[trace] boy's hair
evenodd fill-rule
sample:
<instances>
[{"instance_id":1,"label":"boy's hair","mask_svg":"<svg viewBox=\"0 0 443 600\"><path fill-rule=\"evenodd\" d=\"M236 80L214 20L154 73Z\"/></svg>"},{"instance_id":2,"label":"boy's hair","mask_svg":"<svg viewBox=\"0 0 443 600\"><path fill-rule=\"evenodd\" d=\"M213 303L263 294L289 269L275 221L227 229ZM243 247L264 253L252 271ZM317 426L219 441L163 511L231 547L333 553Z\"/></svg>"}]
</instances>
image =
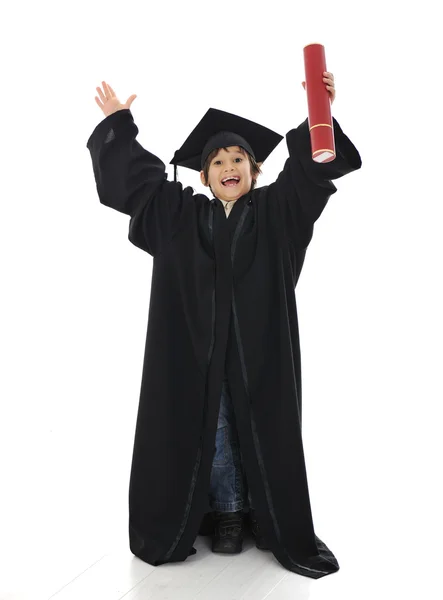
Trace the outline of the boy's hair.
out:
<instances>
[{"instance_id":1,"label":"boy's hair","mask_svg":"<svg viewBox=\"0 0 443 600\"><path fill-rule=\"evenodd\" d=\"M240 152L244 155L248 157L250 164L251 168L251 172L253 179L251 187L251 191L255 187L256 183L256 176L262 173L256 161L246 150L239 146ZM208 156L206 160L203 168L204 176L205 181L208 182L209 169L211 162L218 154L221 148L217 148L212 151ZM225 147L224 150L229 152L228 148Z\"/></svg>"}]
</instances>

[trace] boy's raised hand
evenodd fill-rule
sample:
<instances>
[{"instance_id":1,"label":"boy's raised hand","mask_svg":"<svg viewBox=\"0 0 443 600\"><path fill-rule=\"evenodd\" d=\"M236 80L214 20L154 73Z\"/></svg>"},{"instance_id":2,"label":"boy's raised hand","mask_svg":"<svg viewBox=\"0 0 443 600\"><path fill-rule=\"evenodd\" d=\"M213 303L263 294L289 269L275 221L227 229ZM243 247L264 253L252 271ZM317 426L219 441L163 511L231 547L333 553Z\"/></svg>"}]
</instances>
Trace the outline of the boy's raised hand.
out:
<instances>
[{"instance_id":1,"label":"boy's raised hand","mask_svg":"<svg viewBox=\"0 0 443 600\"><path fill-rule=\"evenodd\" d=\"M336 96L336 93L334 79L334 75L330 72L324 72L323 75L323 81L326 88L329 94L329 96L331 104L331 106L334 101ZM306 82L304 81L303 80L302 85L306 92Z\"/></svg>"},{"instance_id":2,"label":"boy's raised hand","mask_svg":"<svg viewBox=\"0 0 443 600\"><path fill-rule=\"evenodd\" d=\"M125 109L130 109L131 104L137 96L134 94L129 97L125 104L121 104L114 91L111 86L102 80L103 92L100 87L95 88L98 91L99 97L95 96L96 102L103 112L106 117L120 110Z\"/></svg>"}]
</instances>

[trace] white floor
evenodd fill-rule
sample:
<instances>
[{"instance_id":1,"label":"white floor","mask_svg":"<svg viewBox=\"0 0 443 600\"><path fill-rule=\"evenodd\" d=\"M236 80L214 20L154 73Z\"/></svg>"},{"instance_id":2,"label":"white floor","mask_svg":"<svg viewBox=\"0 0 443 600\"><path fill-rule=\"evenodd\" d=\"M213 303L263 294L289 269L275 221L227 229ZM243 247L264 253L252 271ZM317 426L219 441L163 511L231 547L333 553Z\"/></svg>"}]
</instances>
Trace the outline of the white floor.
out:
<instances>
[{"instance_id":1,"label":"white floor","mask_svg":"<svg viewBox=\"0 0 443 600\"><path fill-rule=\"evenodd\" d=\"M211 553L209 537L198 537L195 544L197 554L180 563L152 567L130 554L127 536L127 492L132 442L131 422L108 424L100 434L100 446L95 444L99 424L94 415L82 428L82 436L76 437L75 416L71 413L74 423L64 429L31 435L32 423L27 421L21 444L13 435L2 438L2 471L0 565L0 600L7 600L173 600L308 600L359 600L420 598L431 600L443 599L441 544L435 515L439 513L437 496L425 491L425 481L429 467L421 466L422 481L412 481L398 463L396 471L392 456L383 463L378 461L379 445L372 463L361 453L361 471L351 469L352 453L333 452L336 462L325 467L306 443L315 531L335 553L341 566L340 571L317 581L286 571L269 552L258 550L248 536L242 553L233 557ZM117 428L128 433L123 441L112 438ZM386 466L376 473L375 464ZM414 486L421 483L420 491Z\"/></svg>"}]
</instances>

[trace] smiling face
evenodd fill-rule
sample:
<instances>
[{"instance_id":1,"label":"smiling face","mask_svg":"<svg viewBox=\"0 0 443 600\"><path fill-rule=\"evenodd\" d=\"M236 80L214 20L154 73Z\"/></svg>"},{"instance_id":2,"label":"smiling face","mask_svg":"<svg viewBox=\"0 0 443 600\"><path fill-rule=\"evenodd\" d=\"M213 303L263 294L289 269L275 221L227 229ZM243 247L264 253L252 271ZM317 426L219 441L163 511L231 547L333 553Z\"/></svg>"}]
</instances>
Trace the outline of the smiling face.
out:
<instances>
[{"instance_id":1,"label":"smiling face","mask_svg":"<svg viewBox=\"0 0 443 600\"><path fill-rule=\"evenodd\" d=\"M212 158L209 166L208 177L208 181L205 181L204 170L200 174L202 183L206 186L210 186L213 195L221 200L228 201L234 201L250 191L253 178L252 179L251 165L246 152L238 146L231 146L226 149L220 148L216 156Z\"/></svg>"}]
</instances>

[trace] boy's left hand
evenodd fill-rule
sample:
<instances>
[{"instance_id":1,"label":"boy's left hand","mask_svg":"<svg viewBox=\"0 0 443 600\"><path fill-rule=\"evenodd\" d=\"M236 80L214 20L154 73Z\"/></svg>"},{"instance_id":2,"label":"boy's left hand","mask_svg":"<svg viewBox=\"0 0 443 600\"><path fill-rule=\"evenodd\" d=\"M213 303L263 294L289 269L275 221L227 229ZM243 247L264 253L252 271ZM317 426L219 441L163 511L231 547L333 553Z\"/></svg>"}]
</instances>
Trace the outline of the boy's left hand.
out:
<instances>
[{"instance_id":1,"label":"boy's left hand","mask_svg":"<svg viewBox=\"0 0 443 600\"><path fill-rule=\"evenodd\" d=\"M324 72L323 75L323 81L326 88L329 93L331 105L335 99L336 93L333 74L329 72ZM304 80L302 83L303 88L306 90L306 83Z\"/></svg>"}]
</instances>

